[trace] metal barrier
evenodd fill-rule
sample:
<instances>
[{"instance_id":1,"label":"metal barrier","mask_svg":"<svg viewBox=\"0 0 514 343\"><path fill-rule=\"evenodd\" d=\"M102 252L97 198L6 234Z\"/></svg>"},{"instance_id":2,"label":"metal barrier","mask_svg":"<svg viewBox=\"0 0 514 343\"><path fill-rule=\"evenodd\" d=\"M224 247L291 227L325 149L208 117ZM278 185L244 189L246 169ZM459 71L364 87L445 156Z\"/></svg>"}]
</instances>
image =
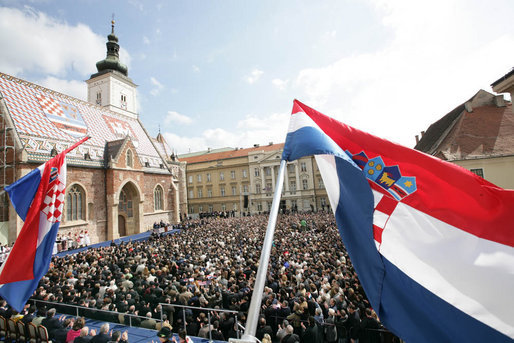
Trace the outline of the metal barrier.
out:
<instances>
[{"instance_id":1,"label":"metal barrier","mask_svg":"<svg viewBox=\"0 0 514 343\"><path fill-rule=\"evenodd\" d=\"M37 303L41 303L48 304L57 309L65 307L75 309L75 316L78 317L80 316L80 310L83 310L83 312L90 312L110 314L115 315L118 319L121 314L124 318L128 316L129 318L129 324L128 326L132 327L132 318L135 317L145 319L148 317L131 314L114 311L111 311L81 306L62 303L53 302L34 299L30 299L34 304L38 308ZM82 316L90 318L83 313ZM161 320L162 318L162 310L161 312ZM109 320L105 320L106 322L110 322ZM57 311L60 313L63 311ZM123 325L127 325L125 322ZM70 313L64 313L67 314L72 314Z\"/></svg>"},{"instance_id":2,"label":"metal barrier","mask_svg":"<svg viewBox=\"0 0 514 343\"><path fill-rule=\"evenodd\" d=\"M218 312L235 314L235 323L240 327L244 327L238 323L238 311L222 309L218 309L202 307L189 306L185 305L170 304L166 303L159 303L161 306L161 323L163 316L163 307L170 307L172 308L176 307L186 309L197 310L207 312L209 326L211 325L211 312ZM187 330L186 311L184 310L182 311L183 319L184 330ZM208 333L209 335L209 341L212 341L212 329L209 327ZM240 339L239 331L240 330L236 330L237 339Z\"/></svg>"}]
</instances>

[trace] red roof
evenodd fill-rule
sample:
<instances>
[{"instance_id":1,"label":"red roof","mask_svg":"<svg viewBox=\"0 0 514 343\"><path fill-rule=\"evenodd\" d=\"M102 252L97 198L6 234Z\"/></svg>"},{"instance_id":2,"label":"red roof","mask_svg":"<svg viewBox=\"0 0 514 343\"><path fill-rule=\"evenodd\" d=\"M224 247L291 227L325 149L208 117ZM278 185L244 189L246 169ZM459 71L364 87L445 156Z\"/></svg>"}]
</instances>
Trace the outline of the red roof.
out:
<instances>
[{"instance_id":1,"label":"red roof","mask_svg":"<svg viewBox=\"0 0 514 343\"><path fill-rule=\"evenodd\" d=\"M282 149L284 146L284 142L279 144L275 144L255 147L249 148L241 149L212 153L207 153L200 155L190 157L186 158L181 158L180 161L185 162L189 164L220 160L248 156L252 152L263 152L276 151Z\"/></svg>"}]
</instances>

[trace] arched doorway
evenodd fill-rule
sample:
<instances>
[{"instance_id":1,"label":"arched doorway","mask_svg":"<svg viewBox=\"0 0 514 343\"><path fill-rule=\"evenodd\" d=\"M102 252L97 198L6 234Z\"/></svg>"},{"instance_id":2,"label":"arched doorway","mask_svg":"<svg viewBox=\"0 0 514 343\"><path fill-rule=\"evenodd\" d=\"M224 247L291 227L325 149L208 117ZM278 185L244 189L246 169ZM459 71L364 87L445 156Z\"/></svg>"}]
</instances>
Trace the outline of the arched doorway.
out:
<instances>
[{"instance_id":1,"label":"arched doorway","mask_svg":"<svg viewBox=\"0 0 514 343\"><path fill-rule=\"evenodd\" d=\"M140 232L139 227L139 203L140 197L137 189L132 182L129 182L124 185L119 195L118 212L118 232L120 237L135 234Z\"/></svg>"},{"instance_id":2,"label":"arched doorway","mask_svg":"<svg viewBox=\"0 0 514 343\"><path fill-rule=\"evenodd\" d=\"M118 229L120 237L125 236L127 235L126 228L126 221L124 216L122 215L118 215Z\"/></svg>"}]
</instances>

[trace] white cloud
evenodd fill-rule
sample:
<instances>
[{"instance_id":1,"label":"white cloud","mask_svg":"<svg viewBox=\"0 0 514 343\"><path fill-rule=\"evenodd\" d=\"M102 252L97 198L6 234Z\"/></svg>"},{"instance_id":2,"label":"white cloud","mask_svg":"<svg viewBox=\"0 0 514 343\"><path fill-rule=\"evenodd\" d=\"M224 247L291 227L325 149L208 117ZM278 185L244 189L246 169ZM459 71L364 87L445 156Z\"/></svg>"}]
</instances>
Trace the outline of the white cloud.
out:
<instances>
[{"instance_id":1,"label":"white cloud","mask_svg":"<svg viewBox=\"0 0 514 343\"><path fill-rule=\"evenodd\" d=\"M251 75L246 76L245 80L250 84L252 84L258 81L263 74L264 73L263 71L258 69L254 69L250 74Z\"/></svg>"},{"instance_id":2,"label":"white cloud","mask_svg":"<svg viewBox=\"0 0 514 343\"><path fill-rule=\"evenodd\" d=\"M164 89L164 85L163 85L154 77L150 77L151 84L154 86L150 92L151 95L156 96Z\"/></svg>"},{"instance_id":3,"label":"white cloud","mask_svg":"<svg viewBox=\"0 0 514 343\"><path fill-rule=\"evenodd\" d=\"M54 77L48 77L44 79L36 82L38 84L42 86L50 89L64 94L69 95L82 100L87 101L87 88L83 81L58 79Z\"/></svg>"},{"instance_id":4,"label":"white cloud","mask_svg":"<svg viewBox=\"0 0 514 343\"><path fill-rule=\"evenodd\" d=\"M198 73L200 72L200 68L198 66L194 65L192 66L193 72Z\"/></svg>"},{"instance_id":5,"label":"white cloud","mask_svg":"<svg viewBox=\"0 0 514 343\"><path fill-rule=\"evenodd\" d=\"M272 84L277 88L280 90L285 90L289 82L289 80L284 80L277 78L276 78L272 80Z\"/></svg>"},{"instance_id":6,"label":"white cloud","mask_svg":"<svg viewBox=\"0 0 514 343\"><path fill-rule=\"evenodd\" d=\"M226 147L243 147L247 148L257 144L265 145L270 142L281 143L285 141L285 136L290 115L286 113L277 113L265 116L248 115L242 120L237 123L237 131L232 132L222 128L207 129L197 136L181 136L174 133L167 132L164 134L169 144L180 153L184 153L204 150L209 147L213 148Z\"/></svg>"},{"instance_id":7,"label":"white cloud","mask_svg":"<svg viewBox=\"0 0 514 343\"><path fill-rule=\"evenodd\" d=\"M322 68L307 68L299 72L294 85L305 98L305 103L352 126L408 146L414 146L414 135L419 132L469 98L481 88L491 91L489 84L510 70L514 56L514 34L510 31L503 35L485 27L492 24L499 19L477 26L470 11L474 10L477 18L481 17L479 10L470 8L467 2L443 0L426 3L420 2L376 0L376 9L383 17L383 25L393 33L393 40L378 51L346 56Z\"/></svg>"},{"instance_id":8,"label":"white cloud","mask_svg":"<svg viewBox=\"0 0 514 343\"><path fill-rule=\"evenodd\" d=\"M148 45L150 44L150 40L147 36L143 36L143 44Z\"/></svg>"},{"instance_id":9,"label":"white cloud","mask_svg":"<svg viewBox=\"0 0 514 343\"><path fill-rule=\"evenodd\" d=\"M178 123L179 124L180 124L188 125L194 122L193 121L190 117L187 116L174 111L168 111L167 115L165 119L165 123L166 125Z\"/></svg>"},{"instance_id":10,"label":"white cloud","mask_svg":"<svg viewBox=\"0 0 514 343\"><path fill-rule=\"evenodd\" d=\"M0 46L6 47L0 55L0 71L15 75L34 72L41 74L50 75L61 78L65 77L71 72L76 72L84 78L95 72L95 63L105 57L105 45L106 37L95 34L89 27L83 24L71 25L48 16L27 6L23 10L3 7L0 11ZM128 65L130 64L130 56L123 48L120 53L122 61Z\"/></svg>"}]
</instances>

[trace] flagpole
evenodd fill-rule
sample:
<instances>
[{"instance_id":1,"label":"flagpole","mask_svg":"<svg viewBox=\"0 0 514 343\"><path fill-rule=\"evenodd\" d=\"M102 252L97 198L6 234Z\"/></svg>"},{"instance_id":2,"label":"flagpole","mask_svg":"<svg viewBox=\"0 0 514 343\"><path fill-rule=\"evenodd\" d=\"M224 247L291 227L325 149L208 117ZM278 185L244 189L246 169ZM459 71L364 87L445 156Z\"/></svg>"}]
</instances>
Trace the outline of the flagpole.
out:
<instances>
[{"instance_id":1,"label":"flagpole","mask_svg":"<svg viewBox=\"0 0 514 343\"><path fill-rule=\"evenodd\" d=\"M246 322L245 332L240 341L243 342L256 342L255 336L261 307L262 297L265 285L270 256L276 224L276 220L278 215L279 206L283 185L284 176L286 164L286 160L282 160L280 166L277 178L276 185L266 232L261 253L260 260L250 305Z\"/></svg>"},{"instance_id":2,"label":"flagpole","mask_svg":"<svg viewBox=\"0 0 514 343\"><path fill-rule=\"evenodd\" d=\"M90 136L86 136L79 141L74 144L62 152L64 152L64 154L66 154L68 153L84 142L90 139Z\"/></svg>"}]
</instances>

